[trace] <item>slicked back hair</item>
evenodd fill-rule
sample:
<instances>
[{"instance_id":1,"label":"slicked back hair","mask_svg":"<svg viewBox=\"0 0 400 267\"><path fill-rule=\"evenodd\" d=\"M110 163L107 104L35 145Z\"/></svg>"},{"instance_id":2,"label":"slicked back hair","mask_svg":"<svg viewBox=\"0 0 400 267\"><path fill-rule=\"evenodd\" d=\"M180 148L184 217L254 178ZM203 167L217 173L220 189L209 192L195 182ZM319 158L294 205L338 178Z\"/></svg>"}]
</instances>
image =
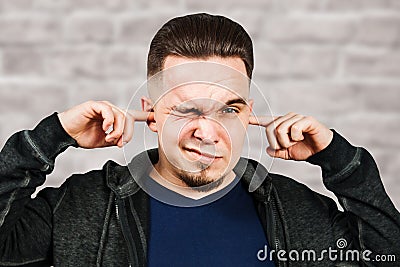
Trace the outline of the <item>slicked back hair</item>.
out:
<instances>
[{"instance_id":1,"label":"slicked back hair","mask_svg":"<svg viewBox=\"0 0 400 267\"><path fill-rule=\"evenodd\" d=\"M174 18L164 24L154 36L150 45L147 64L147 76L150 77L162 70L166 57L171 55L184 57L194 59L206 59L212 56L227 57L238 57L242 59L245 65L248 78L251 78L254 65L252 40L248 34L241 25L225 17L203 13L198 13Z\"/></svg>"}]
</instances>

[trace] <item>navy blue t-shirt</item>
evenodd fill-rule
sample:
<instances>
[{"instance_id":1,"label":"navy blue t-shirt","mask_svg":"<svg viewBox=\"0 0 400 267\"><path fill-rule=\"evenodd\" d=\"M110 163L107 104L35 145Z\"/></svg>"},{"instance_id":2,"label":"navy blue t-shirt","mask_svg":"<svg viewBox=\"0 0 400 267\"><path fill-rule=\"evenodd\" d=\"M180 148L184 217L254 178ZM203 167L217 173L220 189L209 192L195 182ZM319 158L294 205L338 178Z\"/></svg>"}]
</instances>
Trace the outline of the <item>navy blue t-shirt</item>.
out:
<instances>
[{"instance_id":1,"label":"navy blue t-shirt","mask_svg":"<svg viewBox=\"0 0 400 267\"><path fill-rule=\"evenodd\" d=\"M273 262L267 261L260 261L257 257L257 252L262 249L268 244L251 196L239 181L228 193L219 199L206 205L195 207L178 207L166 204L150 197L150 232L148 256L149 267L174 266L274 266ZM187 203L191 201L195 201L170 191L169 194L175 194Z\"/></svg>"}]
</instances>

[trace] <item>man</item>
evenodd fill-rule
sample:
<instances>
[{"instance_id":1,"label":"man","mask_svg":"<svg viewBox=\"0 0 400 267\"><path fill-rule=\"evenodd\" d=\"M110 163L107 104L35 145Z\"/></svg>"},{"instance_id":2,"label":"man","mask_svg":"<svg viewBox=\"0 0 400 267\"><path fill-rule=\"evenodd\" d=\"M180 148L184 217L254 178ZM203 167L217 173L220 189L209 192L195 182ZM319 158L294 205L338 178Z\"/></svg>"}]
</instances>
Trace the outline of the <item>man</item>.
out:
<instances>
[{"instance_id":1,"label":"man","mask_svg":"<svg viewBox=\"0 0 400 267\"><path fill-rule=\"evenodd\" d=\"M7 266L222 266L346 266L373 265L377 255L395 255L399 261L400 216L385 192L376 166L371 156L366 150L352 146L341 136L312 118L293 113L273 118L257 118L252 116L252 100L248 99L248 84L253 68L253 56L251 39L240 25L224 17L205 14L195 14L170 20L157 33L151 43L148 60L149 97L142 97L143 111L125 112L111 103L90 101L44 119L33 130L17 132L7 142L0 155L0 265ZM32 200L31 195L53 169L56 156L71 146L91 149L115 145L121 147L130 142L136 142L133 132L134 121L146 121L150 130L158 134L158 149L144 152L135 157L128 166L121 166L109 160L102 169L72 176L59 188L45 188ZM290 160L304 160L321 166L325 186L338 197L345 212L339 211L334 201L313 191L289 178L267 172L260 163L239 157L247 127L252 124L265 127L269 146L266 151L270 156ZM197 81L198 74L210 83L184 83L189 80ZM255 180L262 184L249 192L249 185ZM359 257L349 257L357 252Z\"/></svg>"}]
</instances>

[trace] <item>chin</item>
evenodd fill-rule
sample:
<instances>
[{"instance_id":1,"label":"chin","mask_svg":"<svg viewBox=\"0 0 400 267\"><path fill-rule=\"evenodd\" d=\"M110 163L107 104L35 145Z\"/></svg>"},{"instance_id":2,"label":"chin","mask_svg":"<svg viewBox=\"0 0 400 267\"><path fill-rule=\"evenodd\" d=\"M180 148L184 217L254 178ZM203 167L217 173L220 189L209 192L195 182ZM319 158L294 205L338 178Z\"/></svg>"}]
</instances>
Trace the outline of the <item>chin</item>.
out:
<instances>
[{"instance_id":1,"label":"chin","mask_svg":"<svg viewBox=\"0 0 400 267\"><path fill-rule=\"evenodd\" d=\"M223 181L225 176L221 176L217 178L213 179L209 177L202 174L199 174L188 173L180 175L180 179L189 187L194 190L200 192L207 192L212 190L218 187L222 184Z\"/></svg>"}]
</instances>

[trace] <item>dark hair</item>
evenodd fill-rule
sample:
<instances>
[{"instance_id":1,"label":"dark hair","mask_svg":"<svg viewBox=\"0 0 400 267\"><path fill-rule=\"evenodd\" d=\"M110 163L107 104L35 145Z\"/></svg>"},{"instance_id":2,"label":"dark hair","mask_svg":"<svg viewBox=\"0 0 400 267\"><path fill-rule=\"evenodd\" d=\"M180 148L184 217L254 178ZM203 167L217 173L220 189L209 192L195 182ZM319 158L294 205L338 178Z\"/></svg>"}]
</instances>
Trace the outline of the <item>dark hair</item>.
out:
<instances>
[{"instance_id":1,"label":"dark hair","mask_svg":"<svg viewBox=\"0 0 400 267\"><path fill-rule=\"evenodd\" d=\"M162 70L166 57L170 55L182 56L184 57L205 59L211 56L230 57L240 57L244 62L247 74L251 80L254 64L252 40L248 34L241 25L225 17L202 13L173 18L163 25L155 35L151 43L148 55L147 70L147 76L149 77Z\"/></svg>"}]
</instances>

